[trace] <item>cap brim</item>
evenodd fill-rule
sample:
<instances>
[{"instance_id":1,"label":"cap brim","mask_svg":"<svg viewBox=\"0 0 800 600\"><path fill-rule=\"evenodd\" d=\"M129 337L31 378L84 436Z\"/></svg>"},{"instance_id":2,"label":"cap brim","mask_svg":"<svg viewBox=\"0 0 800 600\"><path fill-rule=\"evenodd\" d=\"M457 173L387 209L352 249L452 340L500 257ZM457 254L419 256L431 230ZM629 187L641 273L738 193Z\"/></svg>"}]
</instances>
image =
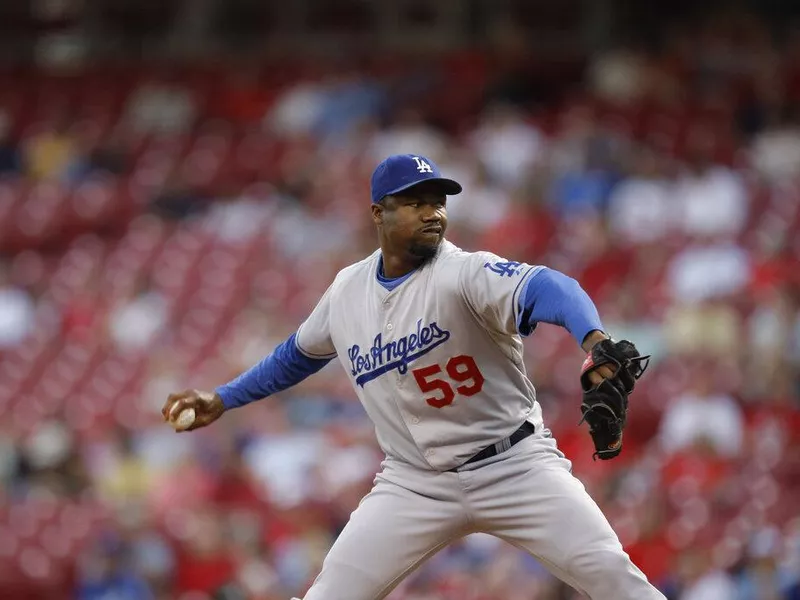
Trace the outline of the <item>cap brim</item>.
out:
<instances>
[{"instance_id":1,"label":"cap brim","mask_svg":"<svg viewBox=\"0 0 800 600\"><path fill-rule=\"evenodd\" d=\"M457 182L451 179L438 177L433 177L409 183L389 191L386 196L396 195L413 187L423 184L435 183L444 194L445 195L456 195L462 192L462 186Z\"/></svg>"}]
</instances>

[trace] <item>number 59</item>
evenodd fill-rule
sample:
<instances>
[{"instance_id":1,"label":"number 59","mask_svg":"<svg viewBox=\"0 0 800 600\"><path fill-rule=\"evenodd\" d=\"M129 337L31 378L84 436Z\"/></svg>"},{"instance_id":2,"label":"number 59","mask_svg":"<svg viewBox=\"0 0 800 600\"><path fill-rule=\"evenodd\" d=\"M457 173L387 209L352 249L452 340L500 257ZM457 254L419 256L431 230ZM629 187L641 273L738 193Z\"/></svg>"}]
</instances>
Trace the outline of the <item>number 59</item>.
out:
<instances>
[{"instance_id":1,"label":"number 59","mask_svg":"<svg viewBox=\"0 0 800 600\"><path fill-rule=\"evenodd\" d=\"M485 380L473 358L467 355L459 355L449 359L444 368L451 381L461 384L456 386L454 391L451 382L444 378L431 378L442 372L442 368L437 364L413 370L412 373L420 389L424 393L438 391L442 395L435 395L424 398L431 407L441 408L452 403L457 392L464 396L473 396L482 390Z\"/></svg>"}]
</instances>

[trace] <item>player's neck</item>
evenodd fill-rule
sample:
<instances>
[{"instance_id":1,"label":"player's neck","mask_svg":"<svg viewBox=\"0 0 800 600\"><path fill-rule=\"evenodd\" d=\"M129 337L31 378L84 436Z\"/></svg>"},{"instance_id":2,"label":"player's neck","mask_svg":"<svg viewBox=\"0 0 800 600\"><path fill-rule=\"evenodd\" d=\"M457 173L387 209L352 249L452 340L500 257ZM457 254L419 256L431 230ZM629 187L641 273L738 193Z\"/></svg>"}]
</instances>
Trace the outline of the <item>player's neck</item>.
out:
<instances>
[{"instance_id":1,"label":"player's neck","mask_svg":"<svg viewBox=\"0 0 800 600\"><path fill-rule=\"evenodd\" d=\"M389 253L382 249L383 269L383 275L388 279L392 279L404 276L418 268L425 260L418 257L401 256Z\"/></svg>"}]
</instances>

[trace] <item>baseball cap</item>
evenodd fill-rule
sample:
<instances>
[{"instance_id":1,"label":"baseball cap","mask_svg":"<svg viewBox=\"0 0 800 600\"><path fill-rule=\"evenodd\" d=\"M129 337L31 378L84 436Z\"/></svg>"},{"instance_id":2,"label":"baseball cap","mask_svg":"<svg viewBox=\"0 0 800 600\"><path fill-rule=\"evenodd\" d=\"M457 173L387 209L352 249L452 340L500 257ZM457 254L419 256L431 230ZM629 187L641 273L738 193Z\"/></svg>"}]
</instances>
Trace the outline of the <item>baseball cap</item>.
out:
<instances>
[{"instance_id":1,"label":"baseball cap","mask_svg":"<svg viewBox=\"0 0 800 600\"><path fill-rule=\"evenodd\" d=\"M462 191L462 186L454 180L442 177L440 170L434 162L423 156L410 154L391 155L376 167L371 179L371 189L372 203L377 203L386 196L396 194L422 182L437 181L445 195L456 195Z\"/></svg>"}]
</instances>

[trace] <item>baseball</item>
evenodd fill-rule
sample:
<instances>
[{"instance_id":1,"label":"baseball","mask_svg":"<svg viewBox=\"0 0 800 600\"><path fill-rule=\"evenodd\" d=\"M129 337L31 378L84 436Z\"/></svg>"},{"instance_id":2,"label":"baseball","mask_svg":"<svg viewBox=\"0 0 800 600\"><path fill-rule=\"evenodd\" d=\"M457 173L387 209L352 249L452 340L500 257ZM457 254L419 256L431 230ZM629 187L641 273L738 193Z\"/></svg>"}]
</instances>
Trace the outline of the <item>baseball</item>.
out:
<instances>
[{"instance_id":1,"label":"baseball","mask_svg":"<svg viewBox=\"0 0 800 600\"><path fill-rule=\"evenodd\" d=\"M197 414L193 408L187 408L180 412L176 418L171 419L171 423L176 430L182 431L190 427L194 422Z\"/></svg>"}]
</instances>

